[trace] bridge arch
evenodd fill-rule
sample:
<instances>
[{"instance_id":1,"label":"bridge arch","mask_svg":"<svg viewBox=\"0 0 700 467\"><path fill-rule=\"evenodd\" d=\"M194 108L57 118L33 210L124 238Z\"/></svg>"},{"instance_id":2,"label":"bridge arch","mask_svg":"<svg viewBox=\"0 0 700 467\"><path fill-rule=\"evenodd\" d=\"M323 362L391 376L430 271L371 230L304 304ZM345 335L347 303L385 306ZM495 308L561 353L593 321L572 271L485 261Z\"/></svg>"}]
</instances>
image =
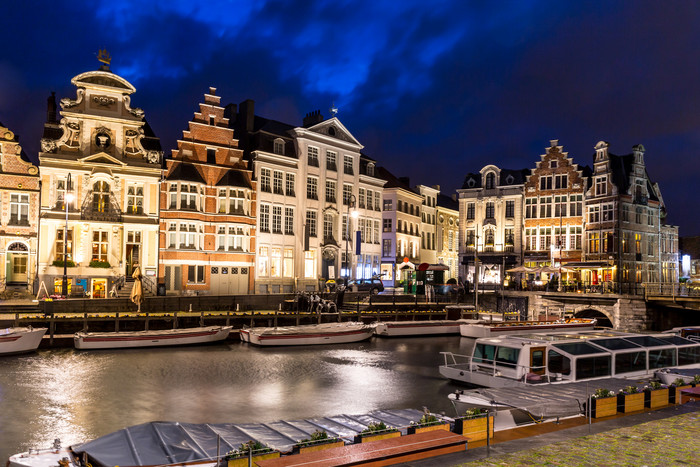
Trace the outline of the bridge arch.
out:
<instances>
[{"instance_id":1,"label":"bridge arch","mask_svg":"<svg viewBox=\"0 0 700 467\"><path fill-rule=\"evenodd\" d=\"M597 326L613 328L613 317L607 312L603 310L596 309L588 307L581 307L583 308L574 311L574 318L593 318L597 319Z\"/></svg>"}]
</instances>

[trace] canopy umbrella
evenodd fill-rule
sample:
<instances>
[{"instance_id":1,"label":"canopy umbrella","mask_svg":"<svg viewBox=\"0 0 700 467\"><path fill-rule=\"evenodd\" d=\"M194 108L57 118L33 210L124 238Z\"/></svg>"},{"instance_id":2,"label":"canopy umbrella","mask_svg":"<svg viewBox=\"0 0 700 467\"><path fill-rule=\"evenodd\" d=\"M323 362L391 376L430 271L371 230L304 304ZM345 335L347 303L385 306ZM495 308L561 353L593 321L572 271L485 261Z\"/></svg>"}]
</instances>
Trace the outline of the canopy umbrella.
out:
<instances>
[{"instance_id":1,"label":"canopy umbrella","mask_svg":"<svg viewBox=\"0 0 700 467\"><path fill-rule=\"evenodd\" d=\"M567 272L572 272L572 270L568 268L562 266L560 269L560 267L556 267L544 266L546 267L538 268L538 272L550 274L556 274L560 272L561 271L562 273Z\"/></svg>"},{"instance_id":2,"label":"canopy umbrella","mask_svg":"<svg viewBox=\"0 0 700 467\"><path fill-rule=\"evenodd\" d=\"M134 284L132 289L130 298L133 303L137 304L138 310L136 311L140 312L141 304L143 301L142 275L139 267L137 266L134 271L132 275L134 279Z\"/></svg>"},{"instance_id":3,"label":"canopy umbrella","mask_svg":"<svg viewBox=\"0 0 700 467\"><path fill-rule=\"evenodd\" d=\"M511 273L527 273L534 272L535 268L531 268L523 266L520 266L513 268L506 271L506 272Z\"/></svg>"}]
</instances>

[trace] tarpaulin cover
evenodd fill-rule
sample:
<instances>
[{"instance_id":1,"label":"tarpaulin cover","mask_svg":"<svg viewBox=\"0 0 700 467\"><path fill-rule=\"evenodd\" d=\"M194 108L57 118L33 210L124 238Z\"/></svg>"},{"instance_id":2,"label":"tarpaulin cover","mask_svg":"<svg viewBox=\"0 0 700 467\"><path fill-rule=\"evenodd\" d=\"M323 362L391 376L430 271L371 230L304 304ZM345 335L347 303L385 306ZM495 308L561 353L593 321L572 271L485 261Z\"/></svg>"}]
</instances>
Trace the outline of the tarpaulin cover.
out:
<instances>
[{"instance_id":1,"label":"tarpaulin cover","mask_svg":"<svg viewBox=\"0 0 700 467\"><path fill-rule=\"evenodd\" d=\"M285 452L291 451L294 444L309 437L315 430L326 430L331 437L338 436L349 441L370 423L384 422L388 426L402 428L404 432L411 422L417 422L423 415L422 411L410 409L377 411L361 415L342 415L293 421L280 421L269 423L246 423L198 424L171 422L151 422L126 428L85 443L72 446L73 451L79 455L87 453L93 465L123 467L185 463L215 459L217 455L217 436L220 456L250 441L257 441L269 447Z\"/></svg>"}]
</instances>

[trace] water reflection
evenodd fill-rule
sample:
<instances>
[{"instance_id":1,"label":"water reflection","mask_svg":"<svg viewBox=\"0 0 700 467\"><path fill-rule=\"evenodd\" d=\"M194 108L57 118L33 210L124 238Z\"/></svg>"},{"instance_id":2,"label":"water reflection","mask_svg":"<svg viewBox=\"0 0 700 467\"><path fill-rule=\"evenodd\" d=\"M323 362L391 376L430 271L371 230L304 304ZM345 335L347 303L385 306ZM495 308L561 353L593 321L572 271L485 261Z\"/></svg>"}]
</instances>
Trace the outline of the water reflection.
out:
<instances>
[{"instance_id":1,"label":"water reflection","mask_svg":"<svg viewBox=\"0 0 700 467\"><path fill-rule=\"evenodd\" d=\"M31 447L47 447L58 436L67 444L95 438L127 426L158 420L202 423L239 422L259 422L367 412L375 409L428 407L435 411L451 411L451 406L445 397L456 388L438 375L437 367L441 362L440 351L468 352L470 341L456 337L441 338L380 339L356 344L286 348L257 348L238 343L194 348L148 349L82 352L72 350L44 351L22 357L10 357L0 360L0 459Z\"/></svg>"}]
</instances>

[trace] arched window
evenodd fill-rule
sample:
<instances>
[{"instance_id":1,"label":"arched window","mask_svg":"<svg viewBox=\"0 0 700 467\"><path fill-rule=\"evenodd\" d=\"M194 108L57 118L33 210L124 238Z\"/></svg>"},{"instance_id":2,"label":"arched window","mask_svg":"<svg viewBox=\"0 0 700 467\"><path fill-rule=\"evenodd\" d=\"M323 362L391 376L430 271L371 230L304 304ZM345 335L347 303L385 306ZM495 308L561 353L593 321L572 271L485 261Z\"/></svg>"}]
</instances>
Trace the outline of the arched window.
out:
<instances>
[{"instance_id":1,"label":"arched window","mask_svg":"<svg viewBox=\"0 0 700 467\"><path fill-rule=\"evenodd\" d=\"M485 188L488 189L494 189L495 187L495 175L492 171L486 175L486 179Z\"/></svg>"},{"instance_id":2,"label":"arched window","mask_svg":"<svg viewBox=\"0 0 700 467\"><path fill-rule=\"evenodd\" d=\"M98 212L102 212L103 213L109 211L109 200L110 188L108 183L104 181L96 181L93 186L93 209Z\"/></svg>"},{"instance_id":3,"label":"arched window","mask_svg":"<svg viewBox=\"0 0 700 467\"><path fill-rule=\"evenodd\" d=\"M490 229L485 231L485 244L487 245L491 245L491 247L494 243L494 231Z\"/></svg>"}]
</instances>

